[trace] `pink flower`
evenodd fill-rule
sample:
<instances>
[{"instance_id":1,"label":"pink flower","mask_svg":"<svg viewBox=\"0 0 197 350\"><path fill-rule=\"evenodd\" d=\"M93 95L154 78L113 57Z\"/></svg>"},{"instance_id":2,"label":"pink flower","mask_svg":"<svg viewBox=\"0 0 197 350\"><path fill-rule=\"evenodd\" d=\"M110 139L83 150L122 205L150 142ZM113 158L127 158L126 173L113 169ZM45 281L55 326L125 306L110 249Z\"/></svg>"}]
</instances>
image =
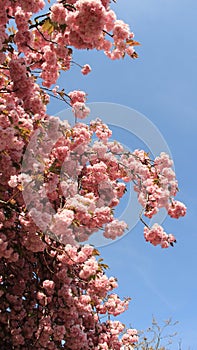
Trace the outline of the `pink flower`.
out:
<instances>
[{"instance_id":1,"label":"pink flower","mask_svg":"<svg viewBox=\"0 0 197 350\"><path fill-rule=\"evenodd\" d=\"M71 224L74 218L74 214L72 210L64 209L63 210L55 214L54 217L52 225L50 226L50 230L54 233L58 235L64 234L64 233L66 230Z\"/></svg>"},{"instance_id":2,"label":"pink flower","mask_svg":"<svg viewBox=\"0 0 197 350\"><path fill-rule=\"evenodd\" d=\"M87 63L86 66L85 64L81 70L82 74L85 75L86 75L91 72L91 68Z\"/></svg>"},{"instance_id":3,"label":"pink flower","mask_svg":"<svg viewBox=\"0 0 197 350\"><path fill-rule=\"evenodd\" d=\"M90 111L90 109L82 102L75 102L73 105L73 109L72 109L74 114L76 118L80 119L84 119L89 115Z\"/></svg>"},{"instance_id":4,"label":"pink flower","mask_svg":"<svg viewBox=\"0 0 197 350\"><path fill-rule=\"evenodd\" d=\"M128 345L130 350L130 345L132 345L137 342L138 342L139 338L138 337L138 333L136 329L127 329L126 333L123 335L121 340L123 345ZM133 347L131 348L132 350L133 348Z\"/></svg>"},{"instance_id":5,"label":"pink flower","mask_svg":"<svg viewBox=\"0 0 197 350\"><path fill-rule=\"evenodd\" d=\"M176 218L178 219L180 217L185 216L186 212L186 206L182 203L178 201L174 200L173 199L172 203L170 203L167 209L168 209L168 213L172 218Z\"/></svg>"},{"instance_id":6,"label":"pink flower","mask_svg":"<svg viewBox=\"0 0 197 350\"><path fill-rule=\"evenodd\" d=\"M91 257L87 260L86 260L79 274L79 277L83 279L88 279L90 276L95 275L98 269L98 264L94 257Z\"/></svg>"},{"instance_id":7,"label":"pink flower","mask_svg":"<svg viewBox=\"0 0 197 350\"><path fill-rule=\"evenodd\" d=\"M54 281L50 280L44 280L43 283L43 287L46 291L47 295L50 295L54 293L55 284Z\"/></svg>"},{"instance_id":8,"label":"pink flower","mask_svg":"<svg viewBox=\"0 0 197 350\"><path fill-rule=\"evenodd\" d=\"M66 22L67 9L63 6L64 5L60 3L56 3L51 6L51 12L50 17L53 22L56 22L60 24L65 24Z\"/></svg>"},{"instance_id":9,"label":"pink flower","mask_svg":"<svg viewBox=\"0 0 197 350\"><path fill-rule=\"evenodd\" d=\"M54 330L53 337L56 341L60 341L64 339L64 335L66 331L66 327L63 325L56 325Z\"/></svg>"},{"instance_id":10,"label":"pink flower","mask_svg":"<svg viewBox=\"0 0 197 350\"><path fill-rule=\"evenodd\" d=\"M175 244L176 240L174 236L170 234L171 235L166 234L161 226L157 224L154 224L149 230L149 228L145 226L144 229L144 236L146 240L147 241L154 245L154 246L161 245L162 248L166 248L170 246L171 245L172 247L174 242Z\"/></svg>"},{"instance_id":11,"label":"pink flower","mask_svg":"<svg viewBox=\"0 0 197 350\"><path fill-rule=\"evenodd\" d=\"M71 101L70 102L72 106L77 102L82 102L83 104L86 100L86 93L83 91L78 90L74 90L74 91L69 92L69 94L68 94L70 98Z\"/></svg>"},{"instance_id":12,"label":"pink flower","mask_svg":"<svg viewBox=\"0 0 197 350\"><path fill-rule=\"evenodd\" d=\"M123 221L120 221L116 219L114 219L114 220L106 225L104 235L106 238L115 239L123 235L126 228L127 228L127 224Z\"/></svg>"},{"instance_id":13,"label":"pink flower","mask_svg":"<svg viewBox=\"0 0 197 350\"><path fill-rule=\"evenodd\" d=\"M10 178L10 180L8 182L9 186L13 188L17 186L18 184L18 176L14 175L13 174Z\"/></svg>"}]
</instances>

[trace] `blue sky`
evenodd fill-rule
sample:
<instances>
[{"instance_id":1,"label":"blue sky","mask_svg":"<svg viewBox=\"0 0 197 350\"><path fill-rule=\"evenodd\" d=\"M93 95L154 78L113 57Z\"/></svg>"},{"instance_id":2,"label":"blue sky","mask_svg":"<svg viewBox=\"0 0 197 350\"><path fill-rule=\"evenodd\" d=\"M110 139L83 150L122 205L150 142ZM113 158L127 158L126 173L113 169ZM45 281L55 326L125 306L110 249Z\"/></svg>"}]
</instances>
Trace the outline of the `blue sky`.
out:
<instances>
[{"instance_id":1,"label":"blue sky","mask_svg":"<svg viewBox=\"0 0 197 350\"><path fill-rule=\"evenodd\" d=\"M87 77L81 76L79 67L75 66L60 78L59 85L67 91L78 89L88 92L88 102L111 102L127 106L135 109L146 116L160 130L166 141L173 157L180 190L177 198L185 203L188 208L187 216L179 220L166 219L163 225L167 232L175 233L178 243L174 248L166 250L153 247L144 241L143 234L143 227L140 223L122 239L101 249L101 254L105 261L110 267L109 274L117 277L119 282L119 288L117 292L122 296L131 296L132 300L128 311L120 317L123 322L139 329L143 329L149 326L153 315L160 321L172 317L174 321L178 320L179 324L175 328L179 334L172 350L178 349L178 339L182 339L182 350L197 350L197 279L196 275L197 261L197 247L196 218L197 206L196 175L197 167L196 162L197 144L196 91L197 72L196 63L197 54L196 35L196 15L197 5L195 0L164 0L117 0L117 4L113 5L118 17L127 22L135 33L135 39L142 43L138 49L139 57L135 62L128 58L121 61L110 61L100 52L75 52L74 60L81 64L89 63L93 70ZM56 114L66 107L62 104L52 99L48 112ZM139 147L133 143L133 148Z\"/></svg>"}]
</instances>

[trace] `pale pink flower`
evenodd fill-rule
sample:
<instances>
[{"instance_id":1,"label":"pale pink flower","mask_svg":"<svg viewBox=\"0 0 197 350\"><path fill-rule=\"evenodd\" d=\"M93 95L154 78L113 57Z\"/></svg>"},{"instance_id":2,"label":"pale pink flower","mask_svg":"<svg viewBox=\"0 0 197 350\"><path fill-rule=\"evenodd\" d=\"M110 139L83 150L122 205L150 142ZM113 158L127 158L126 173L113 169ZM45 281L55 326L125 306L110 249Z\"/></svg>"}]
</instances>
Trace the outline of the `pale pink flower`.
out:
<instances>
[{"instance_id":1,"label":"pale pink flower","mask_svg":"<svg viewBox=\"0 0 197 350\"><path fill-rule=\"evenodd\" d=\"M76 118L83 119L85 119L89 114L90 113L90 109L82 102L75 102L73 105L73 109L72 109L74 114Z\"/></svg>"},{"instance_id":2,"label":"pale pink flower","mask_svg":"<svg viewBox=\"0 0 197 350\"><path fill-rule=\"evenodd\" d=\"M9 178L11 179L8 181L9 186L13 188L17 186L18 184L18 176L17 175L13 175Z\"/></svg>"},{"instance_id":3,"label":"pale pink flower","mask_svg":"<svg viewBox=\"0 0 197 350\"><path fill-rule=\"evenodd\" d=\"M81 70L82 74L85 75L89 74L91 72L91 68L90 65L87 64L83 66Z\"/></svg>"},{"instance_id":4,"label":"pale pink flower","mask_svg":"<svg viewBox=\"0 0 197 350\"><path fill-rule=\"evenodd\" d=\"M107 224L106 224L105 228L104 235L106 238L115 239L123 235L127 227L127 224L123 221L119 221L118 219L114 219L114 220Z\"/></svg>"},{"instance_id":5,"label":"pale pink flower","mask_svg":"<svg viewBox=\"0 0 197 350\"><path fill-rule=\"evenodd\" d=\"M184 216L185 216L186 212L186 206L182 203L179 201L173 200L168 206L167 208L168 212L169 215L173 218L179 219L177 218Z\"/></svg>"}]
</instances>

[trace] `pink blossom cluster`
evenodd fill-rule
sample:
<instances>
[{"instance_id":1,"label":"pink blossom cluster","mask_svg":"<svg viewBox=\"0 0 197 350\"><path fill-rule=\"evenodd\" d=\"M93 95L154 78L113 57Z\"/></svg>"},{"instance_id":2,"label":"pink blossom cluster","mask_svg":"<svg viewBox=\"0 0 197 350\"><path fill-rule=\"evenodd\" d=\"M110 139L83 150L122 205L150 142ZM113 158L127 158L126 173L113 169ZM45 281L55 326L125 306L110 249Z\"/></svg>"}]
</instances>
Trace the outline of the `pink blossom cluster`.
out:
<instances>
[{"instance_id":1,"label":"pink blossom cluster","mask_svg":"<svg viewBox=\"0 0 197 350\"><path fill-rule=\"evenodd\" d=\"M99 321L99 314L111 315L115 316L123 311L128 305L128 301L123 301L110 292L117 286L114 278L107 278L100 263L95 258L96 251L92 247L85 245L84 247L78 248L69 245L62 246L47 239L44 246L40 252L34 253L24 248L19 228L18 232L12 231L12 239L9 243L14 249L19 251L18 257L14 261L10 255L4 256L0 263L0 295L1 301L0 326L0 334L4 348L14 347L14 349L57 349L62 348L67 349L106 349L113 348L120 349L123 344L131 345L136 342L137 338L127 336L132 329L128 330L120 339L125 327L121 322L105 320ZM6 260L6 275L4 274L5 262ZM25 255L21 254L20 251L24 251ZM5 235L9 234L7 229Z\"/></svg>"},{"instance_id":2,"label":"pink blossom cluster","mask_svg":"<svg viewBox=\"0 0 197 350\"><path fill-rule=\"evenodd\" d=\"M186 212L186 206L182 203L179 201L174 200L169 204L168 208L167 206L169 216L171 216L173 218L177 218L177 219L182 216L185 216Z\"/></svg>"},{"instance_id":3,"label":"pink blossom cluster","mask_svg":"<svg viewBox=\"0 0 197 350\"><path fill-rule=\"evenodd\" d=\"M32 39L32 35L29 29L29 25L28 21L33 13L35 13L43 9L45 5L44 0L36 0L30 1L20 0L16 1L6 0L1 0L0 3L0 64L4 63L6 59L6 53L5 55L6 50L11 52L9 42L12 42L12 35L9 36L7 29L11 18L15 16L15 20L18 31L15 35L15 41L19 46L20 49L27 51L27 46L31 43Z\"/></svg>"},{"instance_id":4,"label":"pink blossom cluster","mask_svg":"<svg viewBox=\"0 0 197 350\"><path fill-rule=\"evenodd\" d=\"M127 152L118 142L110 142L111 130L99 118L87 125L83 123L76 123L72 128L68 123L62 122L57 118L51 117L46 117L40 126L36 126L35 132L40 132L42 136L38 143L32 136L30 144L31 154L27 151L23 160L23 174L18 176L12 175L7 184L15 190L22 185L26 205L29 210L29 214L36 223L38 227L51 237L60 242L74 244L85 241L95 232L101 229L104 231L103 235L109 239L115 239L123 235L127 228L127 224L115 218L113 209L118 205L125 192L127 181L133 181L135 190L138 194L138 199L143 208L143 214L151 219L161 207L165 207L170 216L177 218L186 214L186 207L180 202L173 199L172 195L176 193L177 182L172 168L172 162L167 155L163 154L154 161L143 151L136 150L132 153ZM69 94L73 105L85 100L85 93L81 91L74 91ZM144 237L156 246L157 240L150 232ZM159 243L165 241L160 236Z\"/></svg>"},{"instance_id":5,"label":"pink blossom cluster","mask_svg":"<svg viewBox=\"0 0 197 350\"><path fill-rule=\"evenodd\" d=\"M123 235L127 227L126 223L115 218L113 209L118 205L126 190L126 182L130 181L134 182L134 188L138 195L138 199L143 208L143 214L150 219L157 213L160 208L164 207L171 217L176 217L184 216L187 208L180 202L173 199L172 195L176 195L177 183L172 167L173 163L168 156L164 153L154 161L143 151L137 150L131 153L126 150L117 142L110 141L111 131L99 118L89 124L77 123L72 127L56 118L47 116L40 126L36 125L35 133L29 144L30 154L28 150L23 158L23 174L17 178L15 174L11 176L8 183L10 187L14 188L14 193L20 185L24 190L24 199L30 216L44 232L57 241L72 244L85 241L95 232L100 229L104 230L104 236L109 239L115 239ZM82 91L74 91L69 93L73 106L78 102L83 103L86 94ZM155 245L156 238L145 239ZM39 132L41 136L34 140L34 136ZM159 238L159 243L163 240Z\"/></svg>"},{"instance_id":6,"label":"pink blossom cluster","mask_svg":"<svg viewBox=\"0 0 197 350\"><path fill-rule=\"evenodd\" d=\"M86 97L86 96L85 92L77 90L71 91L68 95L70 99L70 103L72 107L73 115L74 113L75 118L81 119L85 119L89 114L90 113L90 109L85 105Z\"/></svg>"},{"instance_id":7,"label":"pink blossom cluster","mask_svg":"<svg viewBox=\"0 0 197 350\"><path fill-rule=\"evenodd\" d=\"M172 247L173 245L176 241L175 237L171 234L169 234L165 233L163 229L160 225L156 224L154 224L151 229L145 226L144 231L144 236L146 240L147 241L154 245L154 246L161 245L162 248L167 248L171 245Z\"/></svg>"},{"instance_id":8,"label":"pink blossom cluster","mask_svg":"<svg viewBox=\"0 0 197 350\"><path fill-rule=\"evenodd\" d=\"M90 65L87 64L83 66L81 70L82 74L85 75L89 74L91 72L91 68Z\"/></svg>"},{"instance_id":9,"label":"pink blossom cluster","mask_svg":"<svg viewBox=\"0 0 197 350\"><path fill-rule=\"evenodd\" d=\"M91 122L89 126L78 122L71 128L67 123L62 125L58 118L48 117L43 113L44 119L39 127L36 118L32 121L22 107L16 91L15 104L12 96L7 94L2 97L1 140L1 149L6 151L2 156L3 167L7 170L1 182L8 185L10 196L12 191L16 201L19 197L19 202L22 212L21 200L22 194L18 188L27 188L25 201L30 210L30 214L41 229L50 233L59 240L63 242L85 241L94 232L103 227L105 237L112 239L122 235L127 227L125 223L114 219L112 210L119 202L125 191L126 185L121 181L133 181L135 189L138 193L139 202L143 205L145 216L152 217L163 205L172 217L185 216L186 209L184 205L172 199L172 195L176 193L177 183L174 173L171 168L172 163L168 156L164 154L156 158L155 165L143 151L137 150L129 154L116 142L109 141L111 130L99 119ZM45 132L43 143L34 141L35 145L31 150L31 154L27 153L27 159L25 159L25 172L30 174L28 181L25 174L21 177L12 165L13 160L20 163L24 148L33 132L33 128L35 133L40 130L43 140ZM81 91L74 91L68 94L74 106L77 102L84 103L85 99L85 93ZM51 203L52 208L57 212L53 217L47 206ZM17 62L16 66L22 74L24 67ZM29 240L29 232L24 240L31 242L30 246L34 250L32 240ZM43 170L45 174L44 182L36 179L42 176ZM91 142L95 133L98 140ZM52 141L57 132L57 141ZM50 144L52 144L52 150L49 155ZM33 236L37 242L38 237L34 234ZM46 206L46 194L49 201ZM27 187L26 181L30 182ZM45 162L45 169L42 167Z\"/></svg>"},{"instance_id":10,"label":"pink blossom cluster","mask_svg":"<svg viewBox=\"0 0 197 350\"><path fill-rule=\"evenodd\" d=\"M153 160L143 151L137 150L130 154L123 154L121 157L121 164L124 164L127 170L126 172L125 181L134 181L134 189L137 193L139 202L144 209L144 215L149 218L152 218L162 207L166 209L171 217L175 217L177 218L185 215L186 211L186 207L180 202L174 201L173 198L178 193L178 185L173 167L173 162L167 154L163 152Z\"/></svg>"},{"instance_id":11,"label":"pink blossom cluster","mask_svg":"<svg viewBox=\"0 0 197 350\"><path fill-rule=\"evenodd\" d=\"M107 23L110 28L113 27L113 20L115 19L110 16L109 20L109 11L107 11L100 0L78 0L75 4L76 11L70 11L66 17L65 22L69 29L69 44L79 49L86 48L92 49L98 46L98 41L103 38L102 32L105 27Z\"/></svg>"},{"instance_id":12,"label":"pink blossom cluster","mask_svg":"<svg viewBox=\"0 0 197 350\"><path fill-rule=\"evenodd\" d=\"M49 12L37 18L33 22L32 14L37 12L44 8L45 4L44 0L34 1L17 1L5 0L1 6L0 19L0 64L7 65L6 55L8 54L12 60L13 50L24 54L24 63L27 69L26 84L31 82L27 78L30 72L34 77L34 79L42 78L42 85L49 89L57 80L61 70L69 70L71 66L72 52L72 48L83 49L94 49L103 50L108 57L112 59L119 59L123 57L127 54L134 58L137 57L134 48L138 43L133 40L134 35L130 30L129 25L120 20L117 20L115 12L110 9L109 0L82 0L63 2L65 1L59 1L51 5ZM82 74L87 75L91 70L90 66L86 63L81 70ZM16 29L10 27L10 19L14 19L16 24Z\"/></svg>"},{"instance_id":13,"label":"pink blossom cluster","mask_svg":"<svg viewBox=\"0 0 197 350\"><path fill-rule=\"evenodd\" d=\"M30 47L31 47L33 40L33 36L32 31L29 30L29 26L28 22L31 17L31 13L26 11L23 11L21 7L19 6L18 6L14 15L16 24L18 30L15 35L15 42L17 46L19 51L28 52L29 48Z\"/></svg>"},{"instance_id":14,"label":"pink blossom cluster","mask_svg":"<svg viewBox=\"0 0 197 350\"><path fill-rule=\"evenodd\" d=\"M126 223L124 221L120 221L116 219L114 219L114 220L105 226L105 230L104 235L106 238L116 239L118 236L122 236L125 231L127 227Z\"/></svg>"},{"instance_id":15,"label":"pink blossom cluster","mask_svg":"<svg viewBox=\"0 0 197 350\"><path fill-rule=\"evenodd\" d=\"M27 69L26 63L24 58L19 58L17 56L13 56L9 63L9 68L10 78L13 83L12 90L15 94L15 96L19 97L23 102L25 110L28 110L34 114L46 111L45 102L43 105L43 97L39 87L34 81L34 78L30 74Z\"/></svg>"},{"instance_id":16,"label":"pink blossom cluster","mask_svg":"<svg viewBox=\"0 0 197 350\"><path fill-rule=\"evenodd\" d=\"M127 346L129 342L133 343L134 345L137 341L138 343L138 331L135 329L128 329L124 335L123 334L122 340L123 344L125 344Z\"/></svg>"}]
</instances>

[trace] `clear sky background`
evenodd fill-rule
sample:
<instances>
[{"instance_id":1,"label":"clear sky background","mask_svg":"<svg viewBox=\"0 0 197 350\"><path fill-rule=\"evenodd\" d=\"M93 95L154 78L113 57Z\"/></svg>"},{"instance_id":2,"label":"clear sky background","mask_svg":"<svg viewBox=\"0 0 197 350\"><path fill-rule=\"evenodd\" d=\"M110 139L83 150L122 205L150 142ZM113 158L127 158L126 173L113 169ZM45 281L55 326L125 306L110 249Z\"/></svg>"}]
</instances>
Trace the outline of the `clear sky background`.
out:
<instances>
[{"instance_id":1,"label":"clear sky background","mask_svg":"<svg viewBox=\"0 0 197 350\"><path fill-rule=\"evenodd\" d=\"M196 26L197 6L196 0L117 0L117 4L112 4L119 19L123 19L135 33L135 39L141 42L141 47L138 48L139 58L134 61L128 58L120 61L110 61L103 53L94 51L82 52L75 52L74 60L81 64L89 63L93 70L86 78L80 74L80 68L75 66L61 77L59 83L67 92L77 89L85 90L88 94L88 102L109 102L118 103L133 108L142 113L156 125L163 135L171 151L173 157L180 190L177 198L185 203L189 209L186 217L178 220L172 219L165 219L164 225L166 232L174 233L178 241L176 247L163 250L159 247L153 247L143 239L143 225L138 223L135 228L122 239L100 249L102 256L110 268L107 274L117 276L119 283L118 293L121 297L131 296L132 300L128 311L118 319L139 329L147 328L151 324L152 314L160 322L170 317L180 323L173 329L178 331L178 337L171 349L178 350L178 340L182 338L182 350L197 350L197 234L196 230L197 198L196 188L197 168L197 132L196 103L197 70L196 66L197 50L197 30ZM66 107L62 103L52 99L48 112L54 115ZM139 147L134 144L133 148Z\"/></svg>"}]
</instances>

